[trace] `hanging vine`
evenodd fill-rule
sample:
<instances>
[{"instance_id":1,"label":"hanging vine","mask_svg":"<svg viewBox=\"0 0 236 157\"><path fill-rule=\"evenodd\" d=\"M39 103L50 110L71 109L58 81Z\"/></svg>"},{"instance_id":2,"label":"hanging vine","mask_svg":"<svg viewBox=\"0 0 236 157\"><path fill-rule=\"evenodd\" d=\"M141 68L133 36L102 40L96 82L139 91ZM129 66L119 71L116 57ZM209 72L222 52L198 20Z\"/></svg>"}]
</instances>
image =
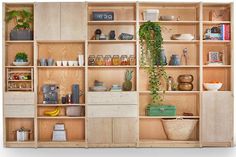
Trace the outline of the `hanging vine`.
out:
<instances>
[{"instance_id":1,"label":"hanging vine","mask_svg":"<svg viewBox=\"0 0 236 157\"><path fill-rule=\"evenodd\" d=\"M152 22L148 21L141 25L139 30L139 34L141 50L141 66L145 68L149 76L149 87L151 92L152 100L152 104L160 105L163 101L163 97L161 93L160 95L162 80L166 80L167 78L167 74L164 68L164 64L162 58L161 52L161 48L163 41L163 39L161 33L161 28L159 24L157 23Z\"/></svg>"}]
</instances>

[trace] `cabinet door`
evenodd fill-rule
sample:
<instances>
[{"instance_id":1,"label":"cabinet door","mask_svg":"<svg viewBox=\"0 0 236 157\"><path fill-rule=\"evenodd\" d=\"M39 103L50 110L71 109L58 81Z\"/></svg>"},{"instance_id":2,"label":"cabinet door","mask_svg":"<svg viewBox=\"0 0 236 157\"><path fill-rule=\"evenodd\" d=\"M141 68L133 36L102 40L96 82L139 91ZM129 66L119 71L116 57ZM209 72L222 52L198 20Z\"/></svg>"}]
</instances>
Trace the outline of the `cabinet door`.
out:
<instances>
[{"instance_id":1,"label":"cabinet door","mask_svg":"<svg viewBox=\"0 0 236 157\"><path fill-rule=\"evenodd\" d=\"M137 122L136 118L113 118L113 143L118 144L127 143L131 144L136 142L137 140Z\"/></svg>"},{"instance_id":2,"label":"cabinet door","mask_svg":"<svg viewBox=\"0 0 236 157\"><path fill-rule=\"evenodd\" d=\"M34 37L38 40L60 40L60 3L51 3L43 2L45 3L40 2L35 4L35 25L36 37Z\"/></svg>"},{"instance_id":3,"label":"cabinet door","mask_svg":"<svg viewBox=\"0 0 236 157\"><path fill-rule=\"evenodd\" d=\"M202 96L202 134L202 144L206 146L225 146L233 144L231 143L233 139L233 97L231 92L204 92Z\"/></svg>"},{"instance_id":4,"label":"cabinet door","mask_svg":"<svg viewBox=\"0 0 236 157\"><path fill-rule=\"evenodd\" d=\"M61 40L85 40L86 26L85 27L86 15L86 11L85 13L86 8L85 3L81 3L76 2L72 3L61 3Z\"/></svg>"},{"instance_id":5,"label":"cabinet door","mask_svg":"<svg viewBox=\"0 0 236 157\"><path fill-rule=\"evenodd\" d=\"M112 118L89 118L88 121L88 131L87 129L88 137L88 143L91 144L112 144Z\"/></svg>"}]
</instances>

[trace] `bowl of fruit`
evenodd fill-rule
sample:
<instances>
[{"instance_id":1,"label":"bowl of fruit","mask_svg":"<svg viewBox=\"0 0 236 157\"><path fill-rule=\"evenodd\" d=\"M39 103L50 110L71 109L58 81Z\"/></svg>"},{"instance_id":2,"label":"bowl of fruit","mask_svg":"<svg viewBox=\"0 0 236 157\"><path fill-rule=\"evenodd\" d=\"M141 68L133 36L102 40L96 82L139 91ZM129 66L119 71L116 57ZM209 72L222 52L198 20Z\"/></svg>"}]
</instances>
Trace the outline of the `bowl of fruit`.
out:
<instances>
[{"instance_id":1,"label":"bowl of fruit","mask_svg":"<svg viewBox=\"0 0 236 157\"><path fill-rule=\"evenodd\" d=\"M204 83L204 88L209 91L217 91L221 88L223 84L221 82L215 81L210 82Z\"/></svg>"}]
</instances>

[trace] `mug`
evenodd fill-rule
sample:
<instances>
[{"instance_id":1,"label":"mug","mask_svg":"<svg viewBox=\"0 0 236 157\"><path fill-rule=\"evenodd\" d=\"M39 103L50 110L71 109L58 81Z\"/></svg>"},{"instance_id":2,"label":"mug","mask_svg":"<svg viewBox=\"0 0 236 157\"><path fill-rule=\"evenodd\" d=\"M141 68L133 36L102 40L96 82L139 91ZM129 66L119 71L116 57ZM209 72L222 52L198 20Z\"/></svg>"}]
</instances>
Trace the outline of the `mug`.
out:
<instances>
[{"instance_id":1,"label":"mug","mask_svg":"<svg viewBox=\"0 0 236 157\"><path fill-rule=\"evenodd\" d=\"M48 58L47 63L48 61L48 66L53 66L54 64L54 60L52 58Z\"/></svg>"},{"instance_id":2,"label":"mug","mask_svg":"<svg viewBox=\"0 0 236 157\"><path fill-rule=\"evenodd\" d=\"M74 61L68 61L68 65L71 66L75 65L74 64Z\"/></svg>"},{"instance_id":3,"label":"mug","mask_svg":"<svg viewBox=\"0 0 236 157\"><path fill-rule=\"evenodd\" d=\"M62 65L65 66L67 66L67 61L62 61Z\"/></svg>"},{"instance_id":4,"label":"mug","mask_svg":"<svg viewBox=\"0 0 236 157\"><path fill-rule=\"evenodd\" d=\"M41 58L40 61L40 66L47 66L47 60L45 58Z\"/></svg>"},{"instance_id":5,"label":"mug","mask_svg":"<svg viewBox=\"0 0 236 157\"><path fill-rule=\"evenodd\" d=\"M84 55L78 55L78 58L79 66L83 66L84 64Z\"/></svg>"},{"instance_id":6,"label":"mug","mask_svg":"<svg viewBox=\"0 0 236 157\"><path fill-rule=\"evenodd\" d=\"M63 61L56 61L57 66L61 66L62 62Z\"/></svg>"}]
</instances>

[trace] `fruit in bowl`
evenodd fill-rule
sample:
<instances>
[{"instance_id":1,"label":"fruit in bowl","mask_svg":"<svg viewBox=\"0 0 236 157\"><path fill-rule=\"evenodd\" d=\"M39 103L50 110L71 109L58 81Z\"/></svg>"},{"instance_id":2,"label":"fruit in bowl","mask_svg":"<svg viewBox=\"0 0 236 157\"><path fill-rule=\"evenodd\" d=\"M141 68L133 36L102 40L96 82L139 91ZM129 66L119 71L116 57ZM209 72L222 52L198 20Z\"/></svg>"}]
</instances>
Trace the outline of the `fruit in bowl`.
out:
<instances>
[{"instance_id":1,"label":"fruit in bowl","mask_svg":"<svg viewBox=\"0 0 236 157\"><path fill-rule=\"evenodd\" d=\"M215 81L211 81L213 82L204 83L204 88L209 91L217 91L221 88L223 84L221 82Z\"/></svg>"}]
</instances>

